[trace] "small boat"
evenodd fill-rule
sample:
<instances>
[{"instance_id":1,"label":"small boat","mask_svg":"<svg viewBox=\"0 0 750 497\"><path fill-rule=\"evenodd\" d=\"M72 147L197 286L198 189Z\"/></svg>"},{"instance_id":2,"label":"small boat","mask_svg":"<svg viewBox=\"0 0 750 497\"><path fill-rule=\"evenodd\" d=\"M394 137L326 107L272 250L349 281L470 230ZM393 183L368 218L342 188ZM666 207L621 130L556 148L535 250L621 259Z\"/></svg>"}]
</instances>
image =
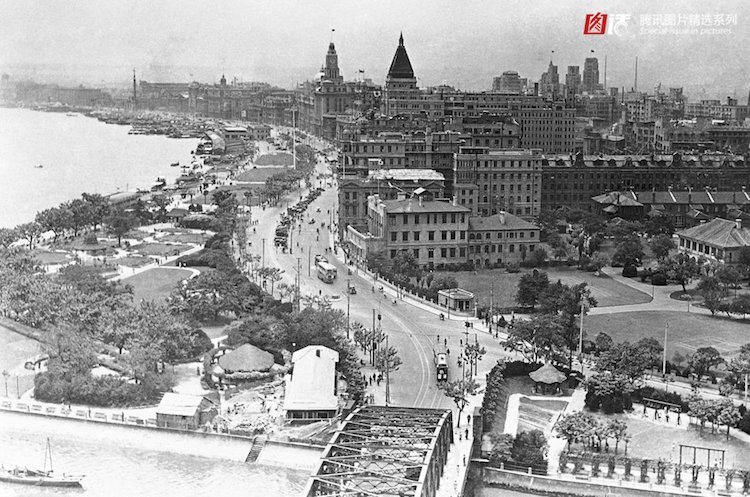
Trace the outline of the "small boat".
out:
<instances>
[{"instance_id":1,"label":"small boat","mask_svg":"<svg viewBox=\"0 0 750 497\"><path fill-rule=\"evenodd\" d=\"M180 165L180 163L179 162L175 162L170 165L172 167L179 167Z\"/></svg>"},{"instance_id":2,"label":"small boat","mask_svg":"<svg viewBox=\"0 0 750 497\"><path fill-rule=\"evenodd\" d=\"M33 167L40 169L44 167L42 164L40 164Z\"/></svg>"},{"instance_id":3,"label":"small boat","mask_svg":"<svg viewBox=\"0 0 750 497\"><path fill-rule=\"evenodd\" d=\"M56 475L52 468L52 456L50 442L47 438L47 445L45 455L44 470L31 470L27 468L10 468L0 467L0 481L4 482L47 487L81 487L82 475ZM47 460L51 469L47 470Z\"/></svg>"}]
</instances>

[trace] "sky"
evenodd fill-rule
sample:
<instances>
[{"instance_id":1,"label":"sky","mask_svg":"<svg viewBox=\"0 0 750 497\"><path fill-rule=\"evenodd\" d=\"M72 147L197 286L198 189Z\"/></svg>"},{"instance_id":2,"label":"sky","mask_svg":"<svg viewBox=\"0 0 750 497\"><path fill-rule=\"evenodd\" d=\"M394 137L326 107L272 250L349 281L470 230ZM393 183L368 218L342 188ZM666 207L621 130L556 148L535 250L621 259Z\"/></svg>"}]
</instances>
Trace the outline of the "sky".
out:
<instances>
[{"instance_id":1,"label":"sky","mask_svg":"<svg viewBox=\"0 0 750 497\"><path fill-rule=\"evenodd\" d=\"M341 70L346 79L354 79L361 68L375 83L383 83L401 31L420 86L447 84L468 90L489 90L493 77L507 70L517 70L522 77L538 80L552 58L563 80L568 65L583 65L585 57L598 56L602 81L606 54L608 86L633 87L636 55L638 59L638 88L651 91L655 85L684 87L690 99L737 97L744 103L750 89L750 1L738 0L715 2L698 1L586 0L347 0L224 0L217 2L190 0L67 0L29 0L6 5L0 39L0 70L15 78L28 77L41 81L95 86L128 84L134 67L140 79L159 82L191 81L217 82L223 72L229 80L264 81L286 88L313 77L322 64L331 35L338 51ZM608 15L609 28L616 15L631 15L620 34L583 35L585 16L599 12ZM687 22L693 14L710 16L711 22L695 28L699 33L660 34L642 31L656 26L667 29L669 15ZM700 33L700 29L718 29L730 32ZM728 25L716 25L715 16L720 16ZM648 18L653 26L643 26Z\"/></svg>"}]
</instances>

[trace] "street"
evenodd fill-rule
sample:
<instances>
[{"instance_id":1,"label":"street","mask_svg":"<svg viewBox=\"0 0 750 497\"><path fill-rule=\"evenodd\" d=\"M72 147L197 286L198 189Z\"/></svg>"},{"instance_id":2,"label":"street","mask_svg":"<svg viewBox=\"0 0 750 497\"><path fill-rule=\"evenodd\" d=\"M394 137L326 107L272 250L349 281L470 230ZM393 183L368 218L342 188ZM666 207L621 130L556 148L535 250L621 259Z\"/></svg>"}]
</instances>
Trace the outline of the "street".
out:
<instances>
[{"instance_id":1,"label":"street","mask_svg":"<svg viewBox=\"0 0 750 497\"><path fill-rule=\"evenodd\" d=\"M459 349L467 338L465 322L458 320L439 320L439 311L411 305L396 297L388 290L382 294L370 278L352 266L352 275L347 274L350 268L342 261L344 253L333 254L333 236L331 222L336 222L337 196L335 183L331 183L299 218L290 237L289 250L285 253L273 245L275 229L281 214L307 194L307 189L289 194L277 206L253 209L253 219L257 221L255 234L249 229L248 240L253 241L249 252L262 257L267 267L278 267L283 270L282 281L288 284L296 284L298 264L300 295L329 297L333 307L346 313L348 296L350 322L358 321L368 328L372 326L374 314L381 317L380 325L389 338L389 345L396 349L403 362L399 369L390 374L391 405L433 408L455 408L454 402L437 387L436 371L433 361L433 349L437 350L439 334L441 347L449 350L449 379L459 379L462 373L457 361ZM479 363L477 379L482 383L486 374L499 358L506 355L499 343L486 332L469 327L468 339L479 342L488 351ZM316 254L324 255L338 269L338 276L330 285L317 278L314 259ZM321 158L316 167L317 174L330 174L329 165ZM356 288L357 294L348 295L347 288L348 283ZM322 183L316 180L313 184L313 189ZM367 362L367 354L362 352L362 357Z\"/></svg>"}]
</instances>

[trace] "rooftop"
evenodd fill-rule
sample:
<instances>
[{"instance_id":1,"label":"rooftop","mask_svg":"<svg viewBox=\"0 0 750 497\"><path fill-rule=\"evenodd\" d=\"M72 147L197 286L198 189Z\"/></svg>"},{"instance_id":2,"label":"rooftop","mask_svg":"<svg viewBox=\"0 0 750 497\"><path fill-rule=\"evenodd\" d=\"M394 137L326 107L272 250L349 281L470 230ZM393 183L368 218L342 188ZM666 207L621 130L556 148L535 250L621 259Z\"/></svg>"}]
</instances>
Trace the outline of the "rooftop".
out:
<instances>
[{"instance_id":1,"label":"rooftop","mask_svg":"<svg viewBox=\"0 0 750 497\"><path fill-rule=\"evenodd\" d=\"M262 371L270 369L274 363L273 355L259 348L249 344L245 344L234 350L220 357L218 362L221 368L228 372L239 372Z\"/></svg>"},{"instance_id":2,"label":"rooftop","mask_svg":"<svg viewBox=\"0 0 750 497\"><path fill-rule=\"evenodd\" d=\"M532 230L539 229L537 226L514 215L506 212L501 212L495 215L484 217L469 217L469 224L471 230L516 230L521 229Z\"/></svg>"},{"instance_id":3,"label":"rooftop","mask_svg":"<svg viewBox=\"0 0 750 497\"><path fill-rule=\"evenodd\" d=\"M323 346L310 345L293 353L292 359L293 365L292 373L287 377L284 410L335 410L339 406L335 391L336 375L335 368L340 356L336 351Z\"/></svg>"},{"instance_id":4,"label":"rooftop","mask_svg":"<svg viewBox=\"0 0 750 497\"><path fill-rule=\"evenodd\" d=\"M712 220L682 231L678 233L679 236L711 245L726 248L734 248L750 246L750 229L746 228L737 228L737 222L718 218Z\"/></svg>"},{"instance_id":5,"label":"rooftop","mask_svg":"<svg viewBox=\"0 0 750 497\"><path fill-rule=\"evenodd\" d=\"M178 393L167 392L163 396L156 410L157 414L165 414L183 416L193 416L197 411L201 409L201 405L203 401L210 402L202 396L180 394Z\"/></svg>"},{"instance_id":6,"label":"rooftop","mask_svg":"<svg viewBox=\"0 0 750 497\"><path fill-rule=\"evenodd\" d=\"M468 213L472 210L464 206L454 205L450 202L446 201L424 201L420 202L418 198L410 198L399 200L381 200L380 203L384 205L387 214L412 213Z\"/></svg>"},{"instance_id":7,"label":"rooftop","mask_svg":"<svg viewBox=\"0 0 750 497\"><path fill-rule=\"evenodd\" d=\"M368 180L409 180L413 181L422 180L427 180L444 181L445 179L443 174L431 169L382 169L378 170L371 170L368 174Z\"/></svg>"},{"instance_id":8,"label":"rooftop","mask_svg":"<svg viewBox=\"0 0 750 497\"><path fill-rule=\"evenodd\" d=\"M397 48L389 70L387 76L389 78L410 79L415 77L413 69L404 45L403 35L401 33L399 40L399 44Z\"/></svg>"}]
</instances>

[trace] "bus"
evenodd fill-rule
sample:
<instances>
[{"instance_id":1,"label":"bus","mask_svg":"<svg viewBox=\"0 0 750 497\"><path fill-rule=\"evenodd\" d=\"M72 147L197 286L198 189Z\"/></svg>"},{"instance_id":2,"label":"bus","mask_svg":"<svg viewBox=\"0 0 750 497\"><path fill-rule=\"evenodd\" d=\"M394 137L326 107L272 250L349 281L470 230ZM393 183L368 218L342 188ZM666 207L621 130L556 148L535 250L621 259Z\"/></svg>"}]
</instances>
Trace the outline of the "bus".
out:
<instances>
[{"instance_id":1,"label":"bus","mask_svg":"<svg viewBox=\"0 0 750 497\"><path fill-rule=\"evenodd\" d=\"M436 378L438 383L443 383L448 381L448 371L447 354L444 352L437 352L433 351L434 356L434 360L436 367Z\"/></svg>"},{"instance_id":2,"label":"bus","mask_svg":"<svg viewBox=\"0 0 750 497\"><path fill-rule=\"evenodd\" d=\"M318 278L326 283L333 283L333 282L337 275L337 269L331 264L327 262L321 261L317 263L317 272Z\"/></svg>"}]
</instances>

